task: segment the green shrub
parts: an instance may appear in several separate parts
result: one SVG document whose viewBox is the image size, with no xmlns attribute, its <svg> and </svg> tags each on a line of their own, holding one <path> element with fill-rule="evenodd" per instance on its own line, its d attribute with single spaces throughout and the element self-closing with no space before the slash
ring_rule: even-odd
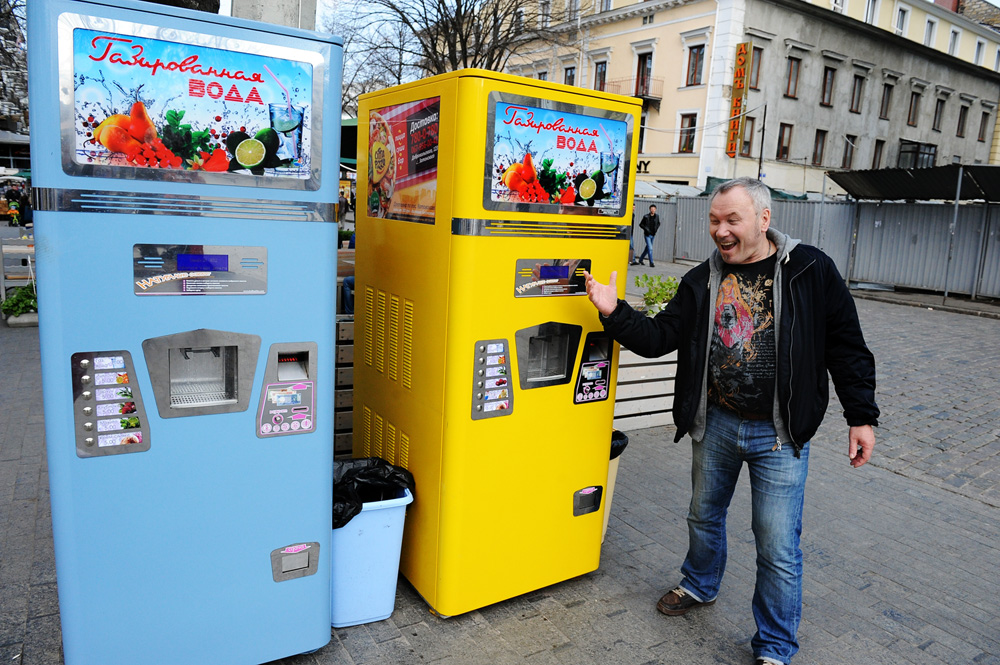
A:
<svg viewBox="0 0 1000 665">
<path fill-rule="evenodd" d="M 37 298 L 34 283 L 16 288 L 12 296 L 4 300 L 0 306 L 4 314 L 11 316 L 19 316 L 26 313 L 38 311 Z"/>
<path fill-rule="evenodd" d="M 641 274 L 635 277 L 635 283 L 637 287 L 646 289 L 643 298 L 643 308 L 651 317 L 660 311 L 676 294 L 679 283 L 675 277 L 667 277 L 665 281 L 660 275 Z"/>
</svg>

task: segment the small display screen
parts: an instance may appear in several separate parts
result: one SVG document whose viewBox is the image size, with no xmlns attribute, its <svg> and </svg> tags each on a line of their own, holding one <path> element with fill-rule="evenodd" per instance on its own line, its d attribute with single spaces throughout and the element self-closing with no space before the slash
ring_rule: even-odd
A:
<svg viewBox="0 0 1000 665">
<path fill-rule="evenodd" d="M 558 266 L 548 265 L 542 265 L 539 274 L 540 279 L 568 279 L 570 274 L 569 266 L 567 265 Z"/>
<path fill-rule="evenodd" d="M 216 254 L 177 254 L 177 270 L 182 271 L 228 271 L 228 255 Z"/>
</svg>

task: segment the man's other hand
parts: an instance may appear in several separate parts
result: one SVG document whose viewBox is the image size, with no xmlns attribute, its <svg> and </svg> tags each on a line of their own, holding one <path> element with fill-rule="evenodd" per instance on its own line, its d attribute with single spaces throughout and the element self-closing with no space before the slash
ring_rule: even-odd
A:
<svg viewBox="0 0 1000 665">
<path fill-rule="evenodd" d="M 875 442 L 875 437 L 873 429 L 869 424 L 862 426 L 851 426 L 849 432 L 849 456 L 851 465 L 856 468 L 865 465 L 871 458 Z"/>
</svg>

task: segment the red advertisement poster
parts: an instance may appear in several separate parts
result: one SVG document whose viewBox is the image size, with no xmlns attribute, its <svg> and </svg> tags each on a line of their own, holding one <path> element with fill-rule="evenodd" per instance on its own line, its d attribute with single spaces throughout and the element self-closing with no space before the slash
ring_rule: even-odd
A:
<svg viewBox="0 0 1000 665">
<path fill-rule="evenodd" d="M 368 215 L 374 217 L 429 223 L 434 223 L 436 203 L 440 98 L 436 97 L 415 102 L 380 108 L 369 113 Z"/>
</svg>

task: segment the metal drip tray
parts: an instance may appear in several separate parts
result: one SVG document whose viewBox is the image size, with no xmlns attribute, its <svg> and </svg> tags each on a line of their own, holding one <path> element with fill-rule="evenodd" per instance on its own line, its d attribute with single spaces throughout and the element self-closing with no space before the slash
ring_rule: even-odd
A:
<svg viewBox="0 0 1000 665">
<path fill-rule="evenodd" d="M 171 408 L 188 408 L 233 403 L 237 402 L 236 396 L 228 392 L 224 382 L 192 382 L 183 384 L 176 384 L 171 386 L 170 404 Z"/>
</svg>

